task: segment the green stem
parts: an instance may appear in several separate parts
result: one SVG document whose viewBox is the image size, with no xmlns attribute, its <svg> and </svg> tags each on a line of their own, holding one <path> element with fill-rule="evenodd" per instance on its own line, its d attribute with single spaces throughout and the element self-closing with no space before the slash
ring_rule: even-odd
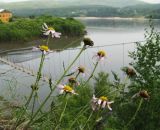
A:
<svg viewBox="0 0 160 130">
<path fill-rule="evenodd" d="M 41 60 L 39 68 L 37 75 L 36 82 L 35 83 L 35 87 L 38 87 L 38 84 L 41 78 L 41 74 L 43 66 L 43 65 L 45 58 L 45 54 L 43 52 L 42 55 Z"/>
<path fill-rule="evenodd" d="M 49 34 L 46 45 L 48 46 L 49 44 L 49 42 L 51 34 Z"/>
<path fill-rule="evenodd" d="M 38 84 L 40 80 L 41 76 L 41 72 L 42 70 L 45 57 L 45 55 L 42 51 L 42 54 L 39 68 L 36 79 L 35 83 L 33 87 L 38 87 Z M 32 91 L 25 105 L 26 109 L 27 108 L 31 100 L 34 93 L 34 89 L 32 89 Z"/>
<path fill-rule="evenodd" d="M 25 105 L 26 109 L 27 108 L 32 98 L 34 92 L 33 88 L 28 99 Z"/>
<path fill-rule="evenodd" d="M 87 80 L 83 86 L 87 86 L 86 85 L 90 80 L 93 76 L 97 67 L 99 62 L 97 61 L 92 72 L 90 76 Z"/>
<path fill-rule="evenodd" d="M 142 97 L 137 108 L 134 114 L 130 120 L 127 124 L 125 128 L 129 126 L 132 122 L 133 120 L 134 122 L 136 115 L 137 117 L 138 112 L 140 109 L 143 102 L 143 98 Z"/>
<path fill-rule="evenodd" d="M 99 118 L 100 113 L 101 114 L 100 106 L 99 105 L 98 112 L 96 114 L 94 119 L 95 121 L 92 126 L 92 130 L 97 124 L 97 121 Z"/>
<path fill-rule="evenodd" d="M 41 73 L 44 61 L 45 57 L 45 54 L 42 52 L 40 64 L 36 79 L 34 86 L 33 85 L 32 91 L 25 105 L 25 109 L 27 109 L 27 108 L 30 103 L 35 90 L 33 89 L 37 87 L 38 87 L 38 83 L 39 83 L 41 77 Z M 16 124 L 15 126 L 16 128 L 19 124 L 22 117 L 25 113 L 25 110 L 23 110 L 19 118 L 18 117 L 16 121 L 15 125 Z"/>
<path fill-rule="evenodd" d="M 32 108 L 31 118 L 32 118 L 34 111 L 35 105 L 37 94 L 37 93 L 36 91 L 34 96 Z"/>
<path fill-rule="evenodd" d="M 93 111 L 92 111 L 87 120 L 83 128 L 82 129 L 84 130 L 86 125 L 87 125 L 88 122 L 91 118 L 93 114 Z"/>
<path fill-rule="evenodd" d="M 76 79 L 77 79 L 80 73 L 79 71 L 75 78 Z"/>
<path fill-rule="evenodd" d="M 72 62 L 64 72 L 63 74 L 53 87 L 51 90 L 51 91 L 42 103 L 35 113 L 32 118 L 32 120 L 29 120 L 31 121 L 27 124 L 31 124 L 33 120 L 39 112 L 49 99 L 56 87 L 61 81 L 66 74 L 69 70 L 79 57 L 84 50 L 85 50 L 85 46 L 83 46 L 83 48 L 81 50 Z"/>
<path fill-rule="evenodd" d="M 64 108 L 60 116 L 59 121 L 56 127 L 55 126 L 55 130 L 57 130 L 57 129 L 60 124 L 65 112 L 68 102 L 68 98 L 67 97 L 66 102 Z"/>
<path fill-rule="evenodd" d="M 74 124 L 78 119 L 81 115 L 82 114 L 88 110 L 89 109 L 89 105 L 87 103 L 86 107 L 85 105 L 82 110 L 77 114 L 76 118 L 74 118 L 74 120 L 70 126 L 69 129 L 71 129 Z"/>
</svg>

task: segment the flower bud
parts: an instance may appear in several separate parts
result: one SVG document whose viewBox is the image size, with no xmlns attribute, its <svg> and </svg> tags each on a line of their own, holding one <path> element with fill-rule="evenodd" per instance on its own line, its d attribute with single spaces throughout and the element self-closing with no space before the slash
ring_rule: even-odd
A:
<svg viewBox="0 0 160 130">
<path fill-rule="evenodd" d="M 72 77 L 68 79 L 69 83 L 73 83 L 71 84 L 76 83 L 77 83 L 76 79 L 73 77 Z"/>
<path fill-rule="evenodd" d="M 89 38 L 84 38 L 83 41 L 85 46 L 93 46 L 94 44 L 94 42 Z"/>
<path fill-rule="evenodd" d="M 149 99 L 150 97 L 147 91 L 146 90 L 142 90 L 139 92 L 139 96 L 140 96 L 145 99 Z"/>
</svg>

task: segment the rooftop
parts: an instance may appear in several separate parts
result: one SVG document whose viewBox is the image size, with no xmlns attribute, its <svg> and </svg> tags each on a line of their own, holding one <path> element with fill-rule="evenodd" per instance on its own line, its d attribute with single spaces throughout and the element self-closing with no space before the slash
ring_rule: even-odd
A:
<svg viewBox="0 0 160 130">
<path fill-rule="evenodd" d="M 0 12 L 3 12 L 4 10 L 5 9 L 0 9 Z"/>
<path fill-rule="evenodd" d="M 0 13 L 5 12 L 9 13 L 11 12 L 5 9 L 0 9 Z"/>
</svg>

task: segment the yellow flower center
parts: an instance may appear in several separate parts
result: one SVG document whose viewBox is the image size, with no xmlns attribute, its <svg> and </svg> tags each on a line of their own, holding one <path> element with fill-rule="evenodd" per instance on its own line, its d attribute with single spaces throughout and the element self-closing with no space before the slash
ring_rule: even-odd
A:
<svg viewBox="0 0 160 130">
<path fill-rule="evenodd" d="M 103 96 L 102 96 L 98 99 L 101 99 L 103 101 L 107 101 L 109 99 L 107 97 Z"/>
<path fill-rule="evenodd" d="M 71 92 L 73 90 L 70 86 L 66 85 L 63 89 L 65 90 L 63 91 Z"/>
<path fill-rule="evenodd" d="M 83 67 L 78 67 L 78 71 L 81 73 L 84 73 L 85 72 L 85 68 Z"/>
<path fill-rule="evenodd" d="M 56 30 L 52 27 L 49 27 L 48 30 Z"/>
<path fill-rule="evenodd" d="M 49 50 L 48 46 L 42 45 L 43 46 L 39 46 L 40 50 L 47 51 Z"/>
<path fill-rule="evenodd" d="M 102 50 L 98 51 L 97 55 L 100 57 L 105 57 L 106 56 L 106 52 Z"/>
</svg>

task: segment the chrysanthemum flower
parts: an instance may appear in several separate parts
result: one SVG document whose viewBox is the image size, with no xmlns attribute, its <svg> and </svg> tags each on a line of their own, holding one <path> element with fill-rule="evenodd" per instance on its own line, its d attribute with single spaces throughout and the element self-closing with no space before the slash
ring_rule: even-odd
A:
<svg viewBox="0 0 160 130">
<path fill-rule="evenodd" d="M 65 91 L 65 93 L 69 93 L 73 94 L 78 95 L 73 89 L 73 88 L 68 85 L 59 85 L 58 84 L 59 94 L 63 94 Z"/>
<path fill-rule="evenodd" d="M 94 44 L 94 43 L 90 38 L 86 37 L 83 39 L 83 41 L 85 46 L 93 46 Z"/>
<path fill-rule="evenodd" d="M 93 58 L 96 58 L 96 61 L 103 61 L 106 57 L 106 52 L 103 50 L 101 50 L 97 52 L 96 55 L 93 56 Z"/>
<path fill-rule="evenodd" d="M 52 51 L 48 48 L 49 47 L 45 45 L 41 45 L 37 47 L 33 47 L 33 50 L 38 50 L 43 51 L 41 52 L 45 54 L 51 52 L 54 52 Z"/>
<path fill-rule="evenodd" d="M 51 35 L 53 39 L 54 37 L 59 38 L 60 38 L 61 34 L 61 33 L 55 31 L 55 29 L 51 27 L 48 27 L 46 23 L 43 23 L 42 28 L 43 30 L 42 31 L 44 35 Z"/>
<path fill-rule="evenodd" d="M 100 108 L 105 108 L 107 105 L 107 107 L 111 112 L 112 108 L 111 109 L 110 104 L 114 103 L 114 101 L 108 101 L 108 98 L 104 96 L 102 96 L 98 98 L 95 97 L 95 95 L 93 95 L 91 103 L 93 111 L 94 110 L 96 110 Z"/>
<path fill-rule="evenodd" d="M 142 90 L 132 96 L 132 98 L 140 97 L 146 100 L 148 100 L 150 97 L 147 91 L 146 90 Z"/>
</svg>

